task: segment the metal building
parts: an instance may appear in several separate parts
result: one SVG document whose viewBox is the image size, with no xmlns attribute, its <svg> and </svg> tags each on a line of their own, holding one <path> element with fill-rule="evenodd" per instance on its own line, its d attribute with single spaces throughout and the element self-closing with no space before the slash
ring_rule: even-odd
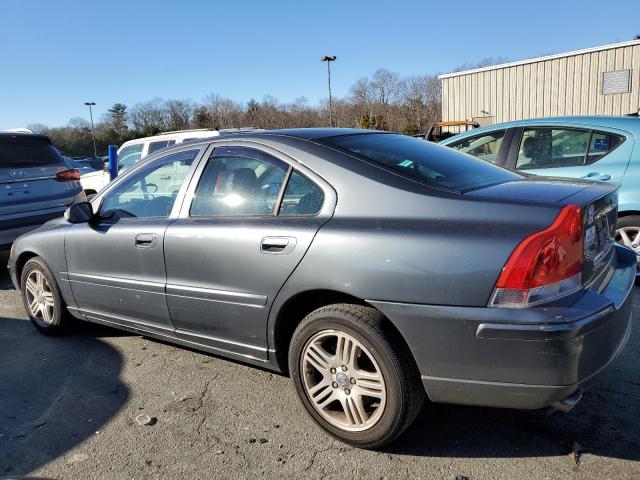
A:
<svg viewBox="0 0 640 480">
<path fill-rule="evenodd" d="M 640 40 L 630 41 L 470 70 L 441 75 L 442 93 L 442 116 L 444 121 L 463 120 L 474 120 L 482 125 L 529 118 L 571 115 L 622 115 L 639 112 L 640 108 Z"/>
</svg>

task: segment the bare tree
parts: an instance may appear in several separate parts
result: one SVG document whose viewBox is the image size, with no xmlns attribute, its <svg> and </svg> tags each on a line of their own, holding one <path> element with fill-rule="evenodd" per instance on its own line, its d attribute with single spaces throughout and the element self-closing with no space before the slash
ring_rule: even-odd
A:
<svg viewBox="0 0 640 480">
<path fill-rule="evenodd" d="M 195 107 L 192 101 L 188 100 L 170 100 L 165 103 L 165 105 L 167 112 L 168 125 L 169 130 L 182 130 L 190 128 L 192 124 L 193 115 Z"/>
<path fill-rule="evenodd" d="M 96 126 L 97 142 L 101 151 L 109 144 L 120 144 L 128 139 L 154 135 L 163 131 L 193 128 L 205 128 L 220 129 L 250 126 L 270 129 L 296 127 L 315 127 L 327 125 L 328 103 L 324 98 L 312 106 L 306 97 L 299 97 L 290 103 L 282 103 L 274 97 L 267 95 L 260 101 L 251 98 L 247 103 L 240 103 L 217 94 L 211 94 L 198 103 L 188 100 L 163 100 L 158 98 L 135 104 L 130 110 L 123 104 L 115 104 Z M 342 127 L 359 127 L 396 131 L 411 134 L 426 130 L 432 122 L 440 118 L 441 104 L 441 85 L 436 75 L 427 75 L 404 78 L 396 73 L 381 68 L 370 76 L 356 80 L 345 98 L 333 98 L 334 125 Z M 92 148 L 89 122 L 83 119 L 71 119 L 67 127 L 52 129 L 39 125 L 38 130 L 50 134 L 60 148 L 72 155 L 89 154 Z M 490 64 L 502 59 L 486 59 L 474 66 Z M 471 68 L 469 64 L 460 68 Z"/>
<path fill-rule="evenodd" d="M 169 116 L 164 104 L 161 99 L 156 98 L 150 101 L 136 104 L 131 110 L 129 117 L 132 125 L 134 129 L 140 132 L 144 135 L 154 135 L 162 131 L 168 130 Z"/>
</svg>

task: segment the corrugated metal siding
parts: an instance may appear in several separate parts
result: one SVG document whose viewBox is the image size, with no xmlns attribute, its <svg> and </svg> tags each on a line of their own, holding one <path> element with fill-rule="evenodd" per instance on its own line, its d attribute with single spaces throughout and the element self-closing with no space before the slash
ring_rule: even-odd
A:
<svg viewBox="0 0 640 480">
<path fill-rule="evenodd" d="M 482 111 L 488 112 L 495 122 L 500 122 L 539 117 L 573 115 L 622 115 L 638 111 L 640 107 L 640 44 L 635 44 L 575 55 L 515 65 L 446 77 L 441 79 L 442 83 L 443 120 L 461 120 L 487 116 Z M 606 95 L 602 95 L 604 71 L 631 69 L 631 92 Z"/>
</svg>

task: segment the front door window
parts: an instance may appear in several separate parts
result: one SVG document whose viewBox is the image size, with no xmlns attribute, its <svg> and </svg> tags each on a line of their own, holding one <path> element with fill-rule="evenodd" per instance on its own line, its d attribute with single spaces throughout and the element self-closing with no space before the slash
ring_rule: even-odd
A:
<svg viewBox="0 0 640 480">
<path fill-rule="evenodd" d="M 127 217 L 160 218 L 169 216 L 178 193 L 189 169 L 199 150 L 194 149 L 179 152 L 166 156 L 158 163 L 133 175 L 117 186 L 107 194 L 101 206 L 100 213 L 101 217 Z"/>
<path fill-rule="evenodd" d="M 490 162 L 492 163 L 496 163 L 499 150 L 505 135 L 505 130 L 500 130 L 469 138 L 464 139 L 446 146 L 448 146 L 461 152 L 466 153 Z"/>
</svg>

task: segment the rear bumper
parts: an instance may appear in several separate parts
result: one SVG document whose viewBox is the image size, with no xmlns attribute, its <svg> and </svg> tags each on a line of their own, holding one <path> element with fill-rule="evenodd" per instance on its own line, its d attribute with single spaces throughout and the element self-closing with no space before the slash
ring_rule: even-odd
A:
<svg viewBox="0 0 640 480">
<path fill-rule="evenodd" d="M 8 248 L 13 242 L 19 236 L 37 228 L 48 221 L 53 219 L 62 217 L 66 208 L 66 206 L 49 209 L 10 215 L 4 215 L 0 216 L 0 248 Z"/>
<path fill-rule="evenodd" d="M 496 308 L 435 306 L 370 301 L 393 322 L 405 339 L 418 365 L 426 391 L 432 401 L 450 403 L 526 409 L 544 408 L 573 395 L 615 359 L 625 346 L 631 331 L 632 298 L 630 294 L 635 283 L 636 255 L 626 248 L 616 246 L 617 266 L 607 286 L 600 292 L 586 290 L 568 305 L 538 307 L 520 310 Z"/>
</svg>

